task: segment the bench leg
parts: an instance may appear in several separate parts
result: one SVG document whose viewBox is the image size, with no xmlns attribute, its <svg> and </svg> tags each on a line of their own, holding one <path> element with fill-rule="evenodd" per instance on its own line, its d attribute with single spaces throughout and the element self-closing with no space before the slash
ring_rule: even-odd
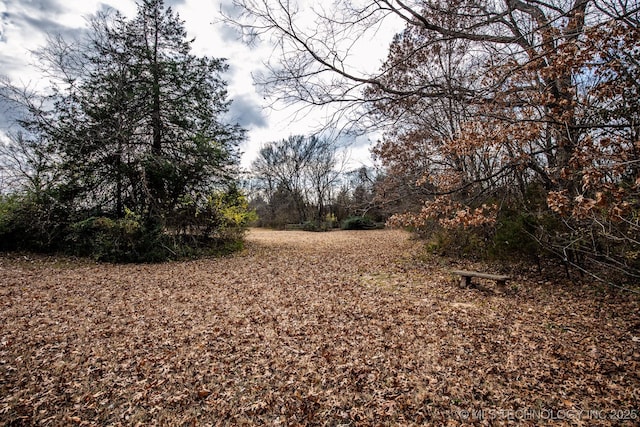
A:
<svg viewBox="0 0 640 427">
<path fill-rule="evenodd" d="M 471 277 L 469 276 L 461 276 L 460 286 L 463 288 L 467 288 L 471 286 Z"/>
</svg>

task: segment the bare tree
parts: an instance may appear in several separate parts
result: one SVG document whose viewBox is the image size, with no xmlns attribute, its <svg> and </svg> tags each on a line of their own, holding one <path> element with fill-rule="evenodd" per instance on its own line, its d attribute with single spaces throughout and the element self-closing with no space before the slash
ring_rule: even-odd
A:
<svg viewBox="0 0 640 427">
<path fill-rule="evenodd" d="M 344 168 L 346 158 L 338 155 L 337 145 L 331 140 L 314 136 L 307 137 L 298 135 L 279 141 L 270 143 L 261 149 L 258 157 L 252 165 L 252 172 L 269 204 L 276 199 L 276 194 L 278 200 L 293 200 L 297 214 L 300 223 L 310 219 L 321 221 L 325 215 L 327 204 Z M 288 194 L 288 198 L 283 198 L 283 191 Z M 272 211 L 276 208 L 272 205 Z"/>
<path fill-rule="evenodd" d="M 576 121 L 577 96 L 571 66 L 558 67 L 548 75 L 526 72 L 562 64 L 582 35 L 585 24 L 595 25 L 608 19 L 601 9 L 615 7 L 605 1 L 575 0 L 503 0 L 432 0 L 410 1 L 378 0 L 371 2 L 337 1 L 329 10 L 321 6 L 299 6 L 300 2 L 273 0 L 252 1 L 234 0 L 233 4 L 241 13 L 235 18 L 227 16 L 225 21 L 236 25 L 250 41 L 267 38 L 277 46 L 267 72 L 256 76 L 256 82 L 272 100 L 309 107 L 337 106 L 333 120 L 347 119 L 369 129 L 393 126 L 404 134 L 425 116 L 429 123 L 418 123 L 421 133 L 435 122 L 437 136 L 443 142 L 459 136 L 460 122 L 472 117 L 494 116 L 509 125 L 520 118 L 531 119 L 522 110 L 539 105 L 543 111 L 532 119 L 546 125 L 539 146 L 528 151 L 539 153 L 524 167 L 543 180 L 548 187 L 568 188 L 577 195 L 575 178 L 563 175 L 583 130 Z M 377 69 L 366 69 L 359 65 L 358 51 L 364 42 L 391 21 L 402 23 L 406 30 L 392 42 L 387 61 Z M 488 169 L 476 161 L 466 164 L 461 159 L 445 158 L 444 168 L 455 167 L 461 172 L 468 168 L 471 182 L 498 182 L 521 165 L 491 162 Z M 499 148 L 515 158 L 519 155 L 508 143 Z M 468 187 L 469 182 L 463 180 L 455 190 Z M 482 153 L 499 159 L 502 152 Z M 533 96 L 547 96 L 547 100 L 532 99 Z M 435 67 L 442 71 L 436 74 L 428 73 Z"/>
<path fill-rule="evenodd" d="M 477 47 L 512 58 L 522 54 L 528 60 L 538 59 L 543 51 L 542 38 L 546 37 L 545 42 L 555 42 L 547 36 L 542 36 L 538 30 L 551 27 L 553 23 L 566 17 L 583 17 L 589 0 L 577 0 L 573 2 L 496 0 L 412 1 L 379 0 L 371 1 L 350 1 L 342 0 L 332 3 L 330 7 L 302 2 L 275 0 L 233 0 L 235 15 L 225 15 L 225 21 L 239 29 L 248 42 L 265 39 L 275 44 L 273 61 L 268 64 L 268 72 L 257 76 L 256 82 L 273 98 L 288 103 L 304 103 L 315 107 L 337 102 L 344 109 L 360 105 L 364 100 L 362 90 L 373 85 L 385 96 L 399 97 L 416 96 L 440 99 L 444 96 L 468 97 L 480 95 L 472 87 L 419 79 L 398 85 L 385 81 L 385 77 L 395 69 L 409 63 L 426 49 L 443 41 L 457 40 L 475 43 Z M 422 43 L 381 68 L 365 69 L 361 66 L 362 54 L 359 50 L 367 47 L 366 42 L 383 29 L 399 27 L 424 29 L 432 35 Z M 576 31 L 584 23 L 575 22 Z"/>
</svg>

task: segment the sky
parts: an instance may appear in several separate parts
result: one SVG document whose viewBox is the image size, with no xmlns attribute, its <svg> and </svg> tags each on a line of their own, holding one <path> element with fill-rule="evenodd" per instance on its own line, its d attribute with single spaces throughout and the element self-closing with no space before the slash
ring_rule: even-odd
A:
<svg viewBox="0 0 640 427">
<path fill-rule="evenodd" d="M 269 101 L 259 94 L 253 83 L 252 74 L 264 68 L 264 62 L 269 59 L 272 50 L 264 44 L 249 48 L 239 40 L 234 29 L 215 21 L 221 17 L 220 9 L 229 7 L 229 0 L 165 0 L 165 4 L 177 12 L 185 24 L 189 37 L 195 37 L 194 54 L 226 58 L 230 69 L 224 77 L 228 83 L 229 96 L 233 101 L 230 110 L 231 120 L 238 123 L 248 130 L 248 139 L 240 146 L 243 152 L 242 165 L 247 169 L 263 144 L 297 134 L 307 135 L 315 131 L 323 117 L 312 114 L 305 118 L 298 117 L 294 119 L 296 108 L 274 110 L 268 107 Z M 0 74 L 7 76 L 15 83 L 37 86 L 42 82 L 32 51 L 44 45 L 48 34 L 59 34 L 72 39 L 86 28 L 86 17 L 108 7 L 115 8 L 131 19 L 136 13 L 135 0 L 0 0 Z M 349 146 L 350 168 L 371 163 L 369 148 L 376 135 L 359 137 Z M 9 118 L 6 113 L 0 118 L 0 138 Z M 380 53 L 380 49 L 374 49 L 370 54 Z"/>
</svg>

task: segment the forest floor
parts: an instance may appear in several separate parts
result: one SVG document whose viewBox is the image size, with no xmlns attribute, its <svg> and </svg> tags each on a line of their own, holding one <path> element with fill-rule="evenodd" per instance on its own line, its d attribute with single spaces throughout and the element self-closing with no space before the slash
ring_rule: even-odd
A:
<svg viewBox="0 0 640 427">
<path fill-rule="evenodd" d="M 636 425 L 640 422 L 640 299 L 637 295 L 590 286 L 566 284 L 560 276 L 550 280 L 534 268 L 517 275 L 505 293 L 494 293 L 489 282 L 484 289 L 462 289 L 449 269 L 488 267 L 424 255 L 419 242 L 400 230 L 316 232 L 250 230 L 245 250 L 232 256 L 162 264 L 114 265 L 67 258 L 17 255 L 0 256 L 0 425 L 346 425 L 542 425 Z"/>
</svg>

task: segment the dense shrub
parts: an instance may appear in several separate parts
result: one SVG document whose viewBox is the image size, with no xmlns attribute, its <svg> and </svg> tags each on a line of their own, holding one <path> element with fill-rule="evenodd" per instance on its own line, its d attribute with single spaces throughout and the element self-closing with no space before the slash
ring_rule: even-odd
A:
<svg viewBox="0 0 640 427">
<path fill-rule="evenodd" d="M 303 223 L 302 228 L 304 231 L 319 232 L 324 232 L 328 231 L 332 229 L 332 222 L 323 221 L 311 220 Z"/>
<path fill-rule="evenodd" d="M 421 233 L 427 240 L 426 246 L 427 250 L 433 253 L 444 256 L 458 257 L 462 256 L 466 258 L 477 259 L 485 258 L 487 256 L 491 242 L 491 238 L 486 229 L 478 228 L 462 228 L 449 229 L 436 226 L 429 232 L 425 233 Z"/>
<path fill-rule="evenodd" d="M 10 250 L 17 249 L 15 232 L 16 232 L 15 218 L 16 218 L 19 203 L 16 196 L 0 196 L 0 250 Z"/>
<path fill-rule="evenodd" d="M 22 250 L 40 252 L 56 252 L 78 256 L 86 256 L 100 261 L 117 262 L 154 262 L 202 255 L 225 254 L 242 248 L 242 240 L 248 223 L 255 219 L 255 213 L 248 210 L 245 196 L 233 188 L 225 192 L 217 192 L 198 199 L 183 200 L 163 223 L 151 221 L 143 215 L 126 209 L 124 218 L 112 218 L 103 214 L 70 210 L 44 203 L 45 197 L 36 197 L 32 194 L 4 196 L 0 199 L 0 251 Z"/>
<path fill-rule="evenodd" d="M 411 229 L 425 240 L 427 250 L 438 255 L 486 260 L 490 259 L 513 260 L 523 259 L 537 262 L 541 256 L 548 255 L 547 251 L 538 243 L 541 228 L 547 231 L 561 230 L 561 224 L 551 216 L 542 214 L 536 216 L 530 213 L 511 210 L 505 210 L 499 214 L 494 224 L 486 224 L 479 226 L 444 227 L 436 221 L 428 221 L 421 229 Z"/>
<path fill-rule="evenodd" d="M 530 214 L 511 211 L 501 212 L 496 224 L 491 246 L 489 249 L 489 254 L 498 258 L 518 258 L 523 256 L 526 258 L 537 257 L 541 249 L 535 238 L 536 230 L 539 225 L 539 220 Z"/>
<path fill-rule="evenodd" d="M 72 219 L 72 215 L 62 207 L 57 204 L 46 194 L 37 195 L 32 193 L 16 194 L 0 197 L 0 250 L 22 250 L 44 252 L 56 251 L 60 249 L 66 233 L 66 228 Z"/>
<path fill-rule="evenodd" d="M 346 230 L 364 230 L 375 229 L 376 225 L 370 218 L 366 217 L 358 216 L 350 217 L 343 221 L 341 229 Z"/>
<path fill-rule="evenodd" d="M 203 238 L 213 238 L 221 240 L 234 240 L 241 239 L 247 226 L 258 219 L 254 210 L 250 210 L 245 196 L 233 186 L 228 192 L 218 192 L 197 197 L 192 196 L 182 197 L 170 218 L 167 219 L 167 227 L 177 236 L 183 240 L 190 240 L 196 243 Z"/>
<path fill-rule="evenodd" d="M 143 225 L 140 217 L 128 210 L 126 217 L 121 219 L 113 219 L 105 217 L 92 217 L 71 225 L 66 241 L 66 251 L 75 255 L 84 256 L 89 256 L 97 260 L 115 262 L 132 262 L 159 261 L 169 258 L 168 249 L 165 243 L 163 233 L 156 229 Z"/>
</svg>

